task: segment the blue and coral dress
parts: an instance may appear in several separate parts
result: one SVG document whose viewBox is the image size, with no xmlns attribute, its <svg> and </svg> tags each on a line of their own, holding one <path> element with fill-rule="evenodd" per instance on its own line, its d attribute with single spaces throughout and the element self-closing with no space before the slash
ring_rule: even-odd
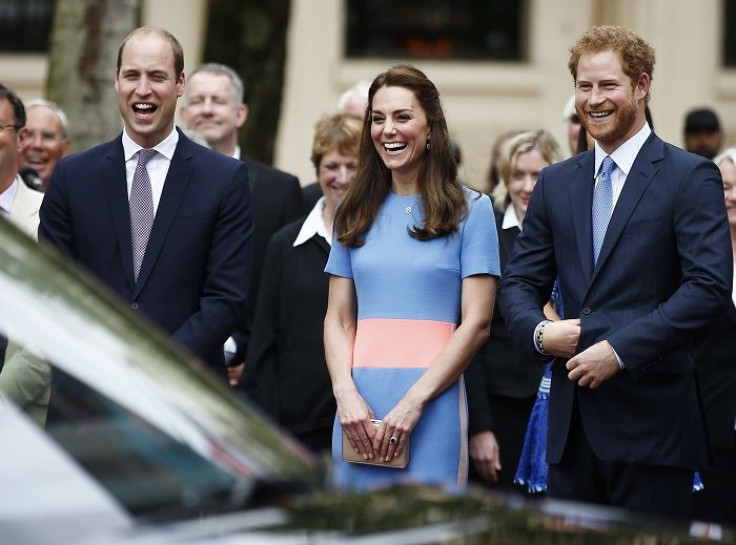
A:
<svg viewBox="0 0 736 545">
<path fill-rule="evenodd" d="M 424 222 L 419 195 L 400 196 L 390 192 L 359 248 L 347 248 L 334 240 L 326 269 L 329 274 L 353 279 L 356 291 L 358 312 L 353 355 L 352 375 L 358 390 L 379 419 L 383 418 L 432 364 L 454 332 L 460 313 L 462 280 L 468 276 L 482 274 L 499 275 L 498 245 L 494 218 L 489 198 L 467 189 L 468 213 L 453 235 L 422 242 L 410 236 L 407 230 Z M 334 480 L 338 487 L 360 489 L 374 488 L 400 482 L 417 482 L 464 488 L 467 482 L 468 457 L 467 448 L 467 405 L 463 379 L 461 378 L 427 405 L 410 438 L 410 461 L 408 467 L 402 470 L 342 462 L 342 429 L 336 417 L 333 432 Z"/>
</svg>

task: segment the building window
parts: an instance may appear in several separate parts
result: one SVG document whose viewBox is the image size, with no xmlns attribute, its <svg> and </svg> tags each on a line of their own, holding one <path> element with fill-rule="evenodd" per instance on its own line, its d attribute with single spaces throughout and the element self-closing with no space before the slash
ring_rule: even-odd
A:
<svg viewBox="0 0 736 545">
<path fill-rule="evenodd" d="M 723 32 L 723 63 L 726 68 L 736 68 L 736 0 L 724 0 Z"/>
<path fill-rule="evenodd" d="M 48 48 L 54 10 L 54 0 L 0 0 L 0 52 L 25 53 L 47 52 Z"/>
<path fill-rule="evenodd" d="M 527 1 L 522 0 L 362 0 L 347 0 L 345 32 L 346 56 L 353 59 L 372 58 L 392 58 L 467 60 L 520 61 L 525 58 L 526 13 Z"/>
</svg>

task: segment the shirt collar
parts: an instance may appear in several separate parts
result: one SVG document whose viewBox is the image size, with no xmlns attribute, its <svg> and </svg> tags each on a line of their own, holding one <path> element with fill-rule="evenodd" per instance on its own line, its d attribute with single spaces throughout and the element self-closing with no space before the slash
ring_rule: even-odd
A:
<svg viewBox="0 0 736 545">
<path fill-rule="evenodd" d="M 152 148 L 171 162 L 179 139 L 179 135 L 177 130 L 174 127 L 167 137 L 158 144 Z M 129 161 L 142 147 L 131 139 L 124 128 L 122 136 L 122 143 L 124 152 L 125 162 Z"/>
<path fill-rule="evenodd" d="M 12 208 L 18 189 L 19 180 L 17 174 L 16 176 L 9 186 L 4 192 L 0 193 L 0 215 L 7 217 L 10 217 Z"/>
<path fill-rule="evenodd" d="M 241 159 L 241 149 L 239 145 L 236 145 L 236 147 L 232 155 L 230 156 L 233 158 L 239 160 Z"/>
<path fill-rule="evenodd" d="M 296 247 L 304 243 L 316 235 L 322 236 L 331 246 L 331 233 L 328 233 L 327 227 L 324 221 L 323 215 L 323 211 L 326 197 L 322 196 L 311 210 L 303 224 L 301 229 L 292 246 Z"/>
<path fill-rule="evenodd" d="M 627 177 L 639 152 L 650 135 L 652 131 L 647 122 L 645 122 L 644 126 L 633 136 L 610 154 L 610 155 L 617 166 Z M 603 159 L 608 155 L 596 141 L 595 146 L 595 167 L 594 172 L 597 177 Z"/>
<path fill-rule="evenodd" d="M 502 229 L 504 230 L 516 227 L 521 230 L 522 225 L 517 216 L 512 202 L 508 204 L 505 210 L 504 215 L 502 222 Z"/>
</svg>

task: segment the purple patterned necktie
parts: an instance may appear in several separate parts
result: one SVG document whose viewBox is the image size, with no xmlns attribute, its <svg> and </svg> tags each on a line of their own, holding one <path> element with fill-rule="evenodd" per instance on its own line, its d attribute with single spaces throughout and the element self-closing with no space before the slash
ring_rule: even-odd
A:
<svg viewBox="0 0 736 545">
<path fill-rule="evenodd" d="M 616 169 L 616 165 L 609 155 L 604 158 L 600 168 L 598 181 L 594 189 L 592 211 L 593 237 L 593 259 L 594 267 L 597 262 L 613 209 L 613 191 L 611 177 L 612 172 Z"/>
<path fill-rule="evenodd" d="M 133 179 L 129 202 L 134 276 L 137 281 L 154 219 L 154 211 L 151 184 L 146 166 L 148 162 L 157 152 L 152 149 L 141 149 L 139 152 L 138 161 Z"/>
</svg>

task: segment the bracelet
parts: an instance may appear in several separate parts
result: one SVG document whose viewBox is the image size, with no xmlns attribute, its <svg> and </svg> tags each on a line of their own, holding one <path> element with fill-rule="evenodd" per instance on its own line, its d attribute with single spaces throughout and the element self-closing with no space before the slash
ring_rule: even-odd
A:
<svg viewBox="0 0 736 545">
<path fill-rule="evenodd" d="M 544 350 L 543 345 L 543 332 L 547 324 L 551 323 L 551 320 L 544 320 L 538 325 L 535 331 L 534 338 L 534 342 L 536 350 L 541 354 L 547 356 L 551 355 Z"/>
</svg>

